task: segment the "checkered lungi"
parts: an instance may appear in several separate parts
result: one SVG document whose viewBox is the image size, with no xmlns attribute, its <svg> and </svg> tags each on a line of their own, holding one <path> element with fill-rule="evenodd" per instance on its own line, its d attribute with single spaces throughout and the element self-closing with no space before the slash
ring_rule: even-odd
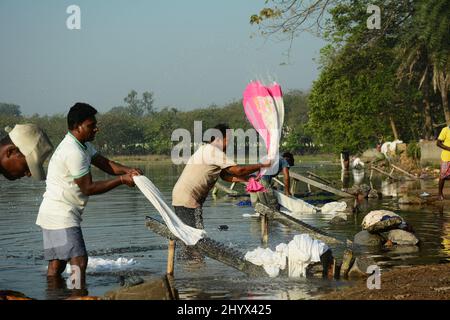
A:
<svg viewBox="0 0 450 320">
<path fill-rule="evenodd" d="M 449 179 L 450 177 L 450 161 L 448 162 L 442 161 L 441 164 L 440 178 L 443 179 Z"/>
</svg>

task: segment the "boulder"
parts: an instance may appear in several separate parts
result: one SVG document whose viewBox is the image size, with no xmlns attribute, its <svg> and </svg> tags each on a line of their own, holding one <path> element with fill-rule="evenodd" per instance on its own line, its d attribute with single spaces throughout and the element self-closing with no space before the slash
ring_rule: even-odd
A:
<svg viewBox="0 0 450 320">
<path fill-rule="evenodd" d="M 168 280 L 164 276 L 160 279 L 155 279 L 147 281 L 142 284 L 137 285 L 126 288 L 122 288 L 117 290 L 110 291 L 105 294 L 105 299 L 116 300 L 170 300 L 177 299 L 176 289 L 172 288 Z"/>
<path fill-rule="evenodd" d="M 394 244 L 401 245 L 414 245 L 418 244 L 419 240 L 413 233 L 403 230 L 399 229 L 395 229 L 390 231 L 385 234 L 385 237 Z"/>
<path fill-rule="evenodd" d="M 338 215 L 334 217 L 329 221 L 329 224 L 334 225 L 340 225 L 345 224 L 347 223 L 347 219 L 340 215 Z"/>
<path fill-rule="evenodd" d="M 371 189 L 368 194 L 368 198 L 373 198 L 371 199 L 377 198 L 381 198 L 382 195 L 375 189 Z"/>
<path fill-rule="evenodd" d="M 359 257 L 357 258 L 356 258 L 353 264 L 348 273 L 348 276 L 350 279 L 355 278 L 362 278 L 370 276 L 367 272 L 368 267 L 372 265 L 376 265 L 376 263 L 372 258 L 364 257 Z"/>
<path fill-rule="evenodd" d="M 420 205 L 426 202 L 425 200 L 416 196 L 406 195 L 401 197 L 400 197 L 398 201 L 399 204 L 405 204 Z"/>
<path fill-rule="evenodd" d="M 358 245 L 369 246 L 377 246 L 381 245 L 384 241 L 383 237 L 377 234 L 372 234 L 365 230 L 363 230 L 355 235 L 354 239 L 354 243 Z"/>
<path fill-rule="evenodd" d="M 388 219 L 380 221 L 366 228 L 369 233 L 376 234 L 398 228 L 402 223 L 403 220 L 399 217 L 391 217 Z"/>
</svg>

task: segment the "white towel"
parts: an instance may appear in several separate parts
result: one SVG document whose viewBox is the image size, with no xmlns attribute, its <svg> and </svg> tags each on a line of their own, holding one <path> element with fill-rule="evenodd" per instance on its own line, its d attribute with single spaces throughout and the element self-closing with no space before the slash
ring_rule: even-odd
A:
<svg viewBox="0 0 450 320">
<path fill-rule="evenodd" d="M 146 177 L 142 175 L 138 176 L 134 176 L 133 178 L 136 185 L 145 196 L 153 205 L 160 214 L 165 222 L 170 231 L 187 245 L 194 245 L 202 238 L 207 235 L 204 230 L 194 228 L 187 225 L 182 222 L 171 208 L 167 204 L 164 200 L 163 196 L 153 183 Z"/>
</svg>

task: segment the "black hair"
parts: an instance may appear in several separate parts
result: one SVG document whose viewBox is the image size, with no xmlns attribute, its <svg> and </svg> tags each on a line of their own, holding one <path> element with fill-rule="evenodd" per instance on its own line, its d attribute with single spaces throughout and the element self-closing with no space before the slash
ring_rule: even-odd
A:
<svg viewBox="0 0 450 320">
<path fill-rule="evenodd" d="M 224 123 L 220 123 L 215 126 L 214 129 L 218 130 L 222 134 L 222 138 L 226 138 L 226 137 L 227 130 L 230 130 L 230 128 L 228 124 Z M 216 137 L 214 136 L 212 136 L 210 142 L 212 142 L 214 141 Z"/>
<path fill-rule="evenodd" d="M 75 105 L 71 107 L 67 116 L 67 120 L 68 128 L 69 130 L 73 130 L 77 125 L 83 122 L 87 119 L 96 115 L 97 114 L 97 110 L 90 105 L 86 103 L 81 103 L 79 102 L 75 104 Z"/>
<path fill-rule="evenodd" d="M 288 152 L 284 152 L 282 155 L 282 157 L 286 159 L 289 165 L 292 166 L 295 164 L 295 161 L 292 153 Z"/>
</svg>

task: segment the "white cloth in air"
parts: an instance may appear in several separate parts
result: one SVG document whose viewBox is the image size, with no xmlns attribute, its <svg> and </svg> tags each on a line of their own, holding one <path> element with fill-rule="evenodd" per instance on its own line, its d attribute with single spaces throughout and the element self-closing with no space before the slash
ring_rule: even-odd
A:
<svg viewBox="0 0 450 320">
<path fill-rule="evenodd" d="M 153 205 L 160 214 L 170 231 L 187 245 L 194 245 L 202 238 L 207 235 L 204 230 L 194 228 L 187 225 L 182 222 L 171 208 L 167 204 L 164 200 L 163 196 L 159 190 L 147 177 L 141 175 L 139 176 L 134 176 L 133 178 L 136 185 L 145 196 Z"/>
<path fill-rule="evenodd" d="M 399 144 L 403 143 L 403 141 L 399 140 L 395 140 L 392 142 L 385 142 L 381 147 L 381 152 L 386 156 L 388 152 L 388 151 L 395 152 L 396 148 L 396 145 Z"/>
<path fill-rule="evenodd" d="M 398 217 L 401 218 L 404 223 L 404 219 L 400 216 L 391 211 L 385 210 L 375 210 L 370 212 L 363 218 L 362 225 L 363 229 L 366 229 L 371 226 L 381 221 L 384 216 L 394 217 Z"/>
<path fill-rule="evenodd" d="M 320 261 L 320 256 L 330 248 L 322 241 L 313 239 L 307 234 L 301 234 L 295 236 L 287 245 L 283 243 L 279 244 L 274 251 L 268 248 L 258 248 L 252 251 L 246 252 L 245 259 L 256 265 L 263 266 L 265 270 L 270 277 L 275 277 L 279 275 L 280 270 L 284 270 L 286 267 L 286 259 L 288 262 L 288 273 L 289 277 L 296 277 L 305 276 L 307 266 L 311 263 Z"/>
</svg>

